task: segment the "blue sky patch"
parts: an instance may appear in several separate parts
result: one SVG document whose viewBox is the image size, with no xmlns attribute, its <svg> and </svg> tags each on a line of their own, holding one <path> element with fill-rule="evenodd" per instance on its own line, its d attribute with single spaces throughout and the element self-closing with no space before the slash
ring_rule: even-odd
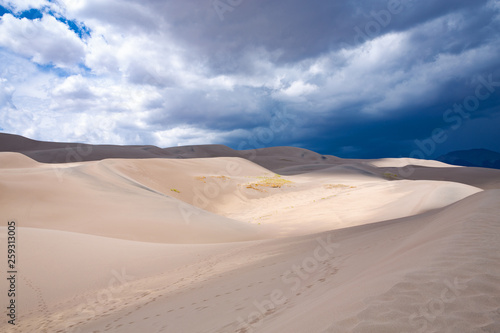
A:
<svg viewBox="0 0 500 333">
<path fill-rule="evenodd" d="M 41 72 L 49 72 L 55 74 L 60 77 L 67 77 L 71 75 L 72 75 L 72 73 L 65 69 L 54 66 L 56 65 L 50 64 L 46 64 L 42 65 L 40 64 L 34 63 Z"/>
<path fill-rule="evenodd" d="M 78 22 L 74 20 L 69 20 L 64 17 L 56 17 L 57 20 L 65 24 L 82 39 L 86 37 L 89 37 L 91 33 L 91 29 L 86 26 L 81 22 Z"/>
<path fill-rule="evenodd" d="M 20 12 L 20 13 L 16 15 L 16 17 L 21 18 L 26 18 L 30 20 L 40 19 L 43 17 L 43 13 L 41 10 L 32 8 L 32 9 L 26 11 Z"/>
<path fill-rule="evenodd" d="M 0 6 L 0 17 L 4 15 L 5 14 L 9 13 L 12 14 L 12 11 L 2 6 Z"/>
</svg>

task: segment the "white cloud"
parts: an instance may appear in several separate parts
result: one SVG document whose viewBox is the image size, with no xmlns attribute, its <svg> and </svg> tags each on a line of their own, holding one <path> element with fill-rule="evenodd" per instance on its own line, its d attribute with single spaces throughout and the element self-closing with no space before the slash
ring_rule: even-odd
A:
<svg viewBox="0 0 500 333">
<path fill-rule="evenodd" d="M 77 75 L 71 76 L 65 79 L 64 82 L 54 88 L 52 94 L 56 97 L 67 99 L 76 100 L 93 99 L 96 97 L 93 91 L 95 89 L 89 85 L 89 81 L 79 74 Z"/>
<path fill-rule="evenodd" d="M 233 131 L 226 133 L 220 131 L 203 129 L 192 126 L 180 126 L 172 129 L 154 132 L 154 135 L 157 147 L 170 147 L 184 145 L 199 145 L 213 143 L 223 142 L 225 138 L 232 134 Z M 234 131 L 239 133 L 239 131 Z"/>
<path fill-rule="evenodd" d="M 13 1 L 5 0 L 0 0 L 0 5 L 5 6 L 3 7 L 9 8 L 15 12 L 20 12 L 28 10 L 34 8 L 52 7 L 54 4 L 49 1 L 45 0 L 17 0 Z"/>
<path fill-rule="evenodd" d="M 282 86 L 282 88 L 274 92 L 272 96 L 276 99 L 284 102 L 301 103 L 307 102 L 309 98 L 308 94 L 309 95 L 318 89 L 318 86 L 313 84 L 307 83 L 299 79 L 300 80 L 292 81 L 286 88 Z"/>
<path fill-rule="evenodd" d="M 8 108 L 14 108 L 14 105 L 12 101 L 12 95 L 14 91 L 14 88 L 7 83 L 7 79 L 0 78 L 0 105 L 1 105 Z"/>
<path fill-rule="evenodd" d="M 293 97 L 306 95 L 309 94 L 314 91 L 318 88 L 317 86 L 312 84 L 306 83 L 300 80 L 296 81 L 294 81 L 288 88 L 283 90 L 283 92 L 285 95 Z"/>
<path fill-rule="evenodd" d="M 0 21 L 0 45 L 17 53 L 28 57 L 34 62 L 41 65 L 45 65 L 52 64 L 58 67 L 65 68 L 75 68 L 79 63 L 83 62 L 85 55 L 85 45 L 74 32 L 70 30 L 64 23 L 58 21 L 53 17 L 49 15 L 44 15 L 42 19 L 30 20 L 25 18 L 19 19 L 9 14 L 5 14 Z"/>
<path fill-rule="evenodd" d="M 34 134 L 29 130 L 33 121 L 34 115 L 30 112 L 16 107 L 13 101 L 13 95 L 15 91 L 14 87 L 8 83 L 6 79 L 0 79 L 0 127 L 7 132 L 19 133 L 28 136 Z"/>
</svg>

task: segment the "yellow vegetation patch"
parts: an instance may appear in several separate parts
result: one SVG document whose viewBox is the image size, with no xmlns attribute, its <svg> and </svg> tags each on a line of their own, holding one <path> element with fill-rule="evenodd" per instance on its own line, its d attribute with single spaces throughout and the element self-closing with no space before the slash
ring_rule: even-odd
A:
<svg viewBox="0 0 500 333">
<path fill-rule="evenodd" d="M 221 175 L 219 176 L 210 176 L 209 178 L 216 180 L 220 180 L 225 181 L 230 179 L 230 177 L 225 176 Z M 207 181 L 207 177 L 205 176 L 198 176 L 194 178 L 197 179 L 195 180 L 202 181 L 204 183 L 208 182 Z"/>
<path fill-rule="evenodd" d="M 341 189 L 356 188 L 356 186 L 351 186 L 343 184 L 326 184 L 323 186 L 327 189 Z"/>
<path fill-rule="evenodd" d="M 293 183 L 292 181 L 282 178 L 280 175 L 276 174 L 272 177 L 257 177 L 261 180 L 258 182 L 249 184 L 245 187 L 252 189 L 264 192 L 266 191 L 262 188 L 280 188 L 286 185 Z"/>
<path fill-rule="evenodd" d="M 386 172 L 383 174 L 386 179 L 391 180 L 398 180 L 400 179 L 398 175 L 394 173 Z"/>
<path fill-rule="evenodd" d="M 195 180 L 202 181 L 204 183 L 206 183 L 206 177 L 204 176 L 199 176 L 194 178 L 197 179 Z"/>
<path fill-rule="evenodd" d="M 221 180 L 225 181 L 230 179 L 230 177 L 225 176 L 221 175 L 219 176 L 211 176 L 210 178 Z"/>
</svg>

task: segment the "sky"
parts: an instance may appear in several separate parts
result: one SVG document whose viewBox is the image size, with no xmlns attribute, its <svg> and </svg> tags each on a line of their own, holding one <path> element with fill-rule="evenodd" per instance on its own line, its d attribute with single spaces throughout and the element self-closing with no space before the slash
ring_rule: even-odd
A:
<svg viewBox="0 0 500 333">
<path fill-rule="evenodd" d="M 361 158 L 399 157 L 433 158 L 453 150 L 483 148 L 500 151 L 500 0 L 190 0 L 0 0 L 0 132 L 19 134 L 36 140 L 104 144 L 155 145 L 161 147 L 198 144 L 223 144 L 235 149 L 248 149 L 275 146 L 296 146 L 342 157 Z"/>
</svg>

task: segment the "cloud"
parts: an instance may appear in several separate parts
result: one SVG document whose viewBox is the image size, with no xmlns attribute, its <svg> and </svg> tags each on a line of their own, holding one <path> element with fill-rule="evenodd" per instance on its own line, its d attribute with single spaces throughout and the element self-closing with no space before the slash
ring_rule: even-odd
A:
<svg viewBox="0 0 500 333">
<path fill-rule="evenodd" d="M 13 87 L 6 84 L 7 79 L 0 79 L 0 105 L 1 105 L 7 108 L 14 109 L 14 105 L 12 101 L 12 95 L 14 91 Z"/>
<path fill-rule="evenodd" d="M 414 140 L 427 138 L 435 127 L 449 128 L 449 124 L 443 123 L 443 113 L 456 102 L 460 102 L 474 90 L 478 76 L 492 75 L 499 82 L 500 8 L 497 0 L 444 0 L 439 2 L 428 0 L 358 0 L 349 2 L 244 0 L 240 2 L 224 2 L 233 7 L 223 13 L 223 20 L 210 1 L 201 0 L 185 1 L 101 1 L 93 0 L 50 2 L 34 0 L 4 5 L 12 10 L 0 18 L 0 43 L 6 60 L 0 64 L 5 82 L 1 110 L 21 110 L 26 117 L 17 121 L 8 111 L 2 111 L 2 129 L 46 140 L 80 141 L 103 143 L 173 145 L 203 143 L 224 143 L 236 148 L 240 142 L 268 127 L 276 113 L 283 113 L 291 120 L 286 130 L 276 134 L 268 145 L 295 145 L 317 150 L 323 153 L 337 153 L 352 156 L 392 156 L 412 152 Z M 497 123 L 499 89 L 474 115 L 477 124 L 489 117 Z M 43 14 L 41 19 L 21 18 L 19 13 L 34 8 Z M 488 142 L 488 137 L 479 134 L 478 142 Z M 471 125 L 470 134 L 480 127 Z M 460 142 L 453 134 L 453 142 Z"/>
<path fill-rule="evenodd" d="M 39 8 L 50 7 L 51 6 L 51 2 L 47 0 L 19 0 L 13 1 L 5 0 L 1 0 L 0 5 L 13 11 L 18 13 L 30 10 L 31 9 L 35 9 Z"/>
<path fill-rule="evenodd" d="M 155 33 L 159 31 L 162 26 L 161 12 L 159 13 L 152 8 L 139 1 L 129 1 L 109 0 L 105 1 L 93 0 L 88 0 L 84 1 L 68 1 L 64 2 L 65 13 L 71 17 L 76 17 L 80 20 L 87 22 L 91 26 L 107 29 L 119 29 L 123 32 L 136 34 L 141 33 Z"/>
<path fill-rule="evenodd" d="M 81 75 L 69 76 L 63 83 L 53 89 L 53 97 L 58 98 L 69 100 L 88 100 L 95 99 L 96 95 L 94 92 L 94 87 L 90 86 L 88 82 Z"/>
<path fill-rule="evenodd" d="M 7 48 L 18 54 L 29 57 L 34 62 L 41 65 L 53 64 L 57 67 L 68 68 L 73 68 L 83 61 L 85 54 L 85 44 L 68 27 L 51 16 L 45 15 L 40 19 L 30 20 L 26 18 L 19 19 L 10 14 L 5 14 L 0 21 L 0 46 Z"/>
<path fill-rule="evenodd" d="M 0 79 L 0 106 L 1 104 L 0 113 L 0 127 L 4 130 L 28 136 L 33 136 L 34 134 L 30 129 L 35 117 L 31 112 L 27 112 L 26 110 L 17 108 L 13 100 L 13 95 L 15 91 L 14 87 L 8 83 L 6 79 Z"/>
<path fill-rule="evenodd" d="M 276 95 L 284 95 L 284 96 L 293 98 L 302 96 L 307 95 L 313 92 L 318 88 L 316 85 L 312 84 L 306 83 L 300 80 L 298 80 L 291 83 L 290 86 L 285 89 L 283 89 Z"/>
<path fill-rule="evenodd" d="M 243 132 L 235 133 L 225 133 L 221 131 L 202 129 L 190 126 L 182 126 L 171 129 L 154 132 L 154 136 L 159 146 L 164 147 L 171 147 L 179 145 L 179 142 L 182 142 L 182 145 L 202 145 L 208 142 L 224 142 L 226 136 L 233 134 L 241 135 Z"/>
</svg>

